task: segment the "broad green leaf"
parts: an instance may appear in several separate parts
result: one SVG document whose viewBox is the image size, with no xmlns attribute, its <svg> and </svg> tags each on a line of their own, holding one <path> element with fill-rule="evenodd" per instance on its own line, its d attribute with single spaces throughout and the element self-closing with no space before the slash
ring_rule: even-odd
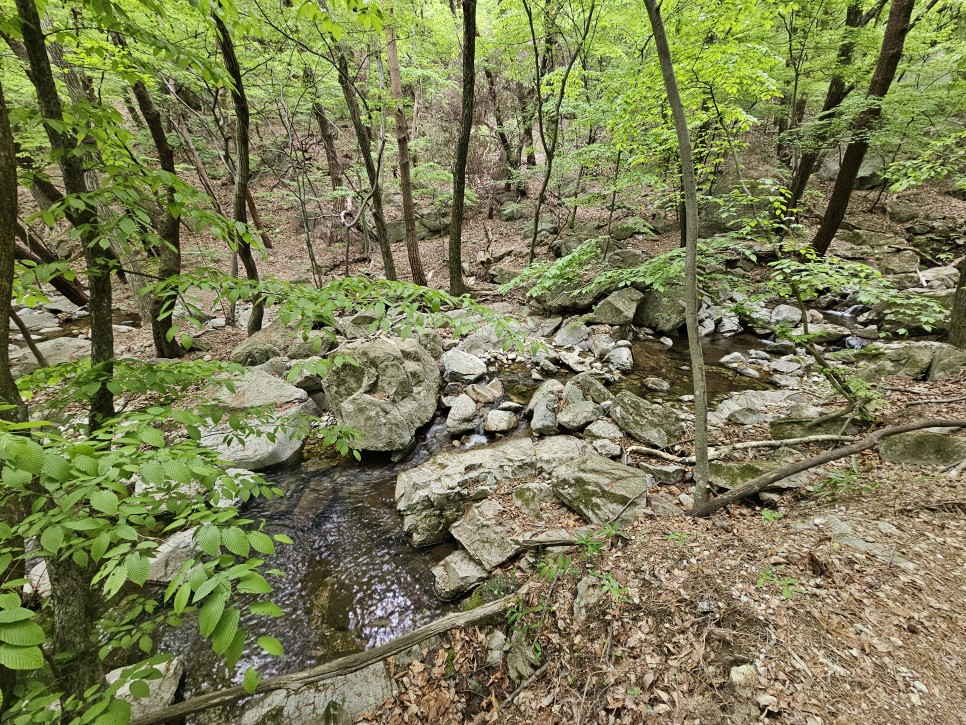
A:
<svg viewBox="0 0 966 725">
<path fill-rule="evenodd" d="M 0 641 L 13 645 L 20 646 L 33 646 L 45 643 L 45 635 L 42 628 L 33 621 L 26 620 L 22 620 L 17 622 L 3 625 L 0 625 Z"/>
<path fill-rule="evenodd" d="M 128 685 L 131 695 L 136 698 L 141 699 L 149 697 L 151 693 L 149 685 L 143 680 L 133 680 Z"/>
<path fill-rule="evenodd" d="M 216 527 L 209 524 L 201 527 L 196 534 L 195 539 L 197 545 L 199 549 L 210 556 L 214 557 L 220 555 L 221 535 L 221 531 Z"/>
<path fill-rule="evenodd" d="M 224 547 L 229 551 L 240 556 L 248 556 L 250 550 L 250 546 L 248 537 L 242 529 L 236 526 L 232 526 L 222 531 L 221 541 Z"/>
<path fill-rule="evenodd" d="M 39 647 L 18 647 L 4 644 L 0 644 L 0 664 L 12 670 L 28 670 L 39 669 L 44 666 L 44 661 L 42 653 Z"/>
<path fill-rule="evenodd" d="M 243 686 L 246 692 L 250 694 L 254 694 L 259 684 L 259 677 L 255 667 L 250 667 L 245 670 L 243 681 Z"/>
<path fill-rule="evenodd" d="M 199 629 L 202 635 L 207 638 L 213 633 L 220 620 L 225 608 L 227 598 L 227 594 L 223 595 L 215 594 L 207 598 L 200 610 L 199 615 Z"/>
<path fill-rule="evenodd" d="M 97 510 L 106 514 L 113 514 L 117 511 L 119 500 L 116 494 L 108 490 L 101 489 L 96 491 L 91 494 L 90 499 L 91 505 Z"/>
<path fill-rule="evenodd" d="M 282 646 L 278 639 L 270 636 L 262 636 L 258 638 L 257 643 L 263 650 L 269 654 L 277 656 L 282 656 L 284 653 Z"/>
<path fill-rule="evenodd" d="M 58 525 L 53 525 L 45 528 L 40 538 L 41 546 L 46 550 L 52 553 L 57 553 L 63 544 L 64 540 L 64 533 L 62 527 Z"/>
<path fill-rule="evenodd" d="M 240 618 L 240 612 L 237 608 L 231 607 L 224 612 L 211 637 L 213 649 L 219 655 L 223 655 L 232 643 L 238 631 L 238 625 Z"/>
</svg>

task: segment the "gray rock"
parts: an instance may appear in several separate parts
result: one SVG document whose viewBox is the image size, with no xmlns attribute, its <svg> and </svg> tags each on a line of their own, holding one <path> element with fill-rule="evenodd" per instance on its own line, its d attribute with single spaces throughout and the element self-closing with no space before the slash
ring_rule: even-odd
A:
<svg viewBox="0 0 966 725">
<path fill-rule="evenodd" d="M 540 435 L 551 435 L 557 432 L 556 410 L 558 403 L 558 398 L 564 390 L 563 384 L 556 380 L 548 380 L 543 383 L 533 395 L 527 407 L 526 412 L 532 418 L 531 427 L 534 433 Z"/>
<path fill-rule="evenodd" d="M 634 249 L 612 250 L 607 256 L 605 261 L 608 266 L 614 269 L 633 269 L 641 266 L 648 261 L 648 256 L 642 252 Z"/>
<path fill-rule="evenodd" d="M 431 572 L 434 577 L 434 585 L 436 593 L 443 599 L 453 599 L 462 595 L 487 578 L 488 572 L 465 551 L 458 549 L 432 568 Z"/>
<path fill-rule="evenodd" d="M 616 344 L 615 340 L 610 335 L 602 334 L 593 334 L 589 339 L 590 347 L 591 351 L 597 358 L 602 359 L 615 348 Z"/>
<path fill-rule="evenodd" d="M 653 392 L 664 393 L 670 391 L 671 387 L 670 382 L 658 377 L 647 377 L 642 382 L 643 387 Z"/>
<path fill-rule="evenodd" d="M 723 356 L 719 362 L 724 365 L 740 365 L 746 362 L 745 356 L 740 352 L 733 352 Z"/>
<path fill-rule="evenodd" d="M 735 411 L 743 409 L 760 412 L 763 416 L 763 420 L 771 420 L 778 415 L 787 415 L 787 407 L 793 404 L 806 402 L 804 397 L 799 391 L 769 391 L 747 391 L 732 394 L 720 402 L 715 410 L 709 414 L 709 425 L 723 425 Z"/>
<path fill-rule="evenodd" d="M 403 528 L 417 546 L 437 543 L 445 538 L 449 525 L 462 516 L 471 491 L 479 488 L 492 490 L 499 482 L 547 474 L 555 467 L 586 453 L 587 447 L 583 441 L 567 436 L 555 436 L 536 443 L 530 438 L 508 438 L 491 445 L 460 451 L 448 451 L 438 454 L 429 461 L 399 474 L 397 478 L 395 496 L 397 509 L 403 516 Z"/>
<path fill-rule="evenodd" d="M 91 351 L 91 344 L 89 340 L 69 337 L 61 337 L 50 340 L 38 342 L 37 347 L 49 365 L 53 365 L 80 360 L 89 356 Z M 40 367 L 32 352 L 28 349 L 23 352 L 19 363 L 12 367 L 11 372 L 14 378 L 29 374 L 35 371 Z"/>
<path fill-rule="evenodd" d="M 600 583 L 600 579 L 591 575 L 582 578 L 577 585 L 577 589 L 573 604 L 573 611 L 574 617 L 577 622 L 585 621 L 589 613 L 588 610 L 594 606 L 602 598 L 603 594 Z"/>
<path fill-rule="evenodd" d="M 595 321 L 602 324 L 619 325 L 625 325 L 633 322 L 638 305 L 645 295 L 632 287 L 625 287 L 610 294 L 596 306 L 593 313 Z"/>
<path fill-rule="evenodd" d="M 885 275 L 914 273 L 919 270 L 919 256 L 916 252 L 909 250 L 893 251 L 889 250 L 879 255 L 877 259 L 879 270 Z"/>
<path fill-rule="evenodd" d="M 257 433 L 245 435 L 243 439 L 227 425 L 221 425 L 201 430 L 200 444 L 214 451 L 231 466 L 252 471 L 258 471 L 283 464 L 291 460 L 299 453 L 309 432 L 307 418 L 318 414 L 318 409 L 313 401 L 308 400 L 287 409 L 272 414 L 252 425 Z"/>
<path fill-rule="evenodd" d="M 446 432 L 452 435 L 456 435 L 477 429 L 479 418 L 476 402 L 469 396 L 464 393 L 455 398 L 451 406 L 446 422 Z"/>
<path fill-rule="evenodd" d="M 396 451 L 405 449 L 412 443 L 416 430 L 430 420 L 436 411 L 436 403 L 441 381 L 437 363 L 414 339 L 377 339 L 351 343 L 344 348 L 344 353 L 357 361 L 357 365 L 347 364 L 332 368 L 323 381 L 326 405 L 341 425 L 360 431 L 364 434 L 357 444 L 364 450 L 379 451 Z"/>
<path fill-rule="evenodd" d="M 461 348 L 466 352 L 477 357 L 485 356 L 493 352 L 502 350 L 502 345 L 500 340 L 493 325 L 487 324 L 482 326 L 474 333 L 466 337 L 461 344 Z"/>
<path fill-rule="evenodd" d="M 194 544 L 194 537 L 197 527 L 177 532 L 164 541 L 155 551 L 149 566 L 148 582 L 160 584 L 168 584 L 178 575 L 183 565 L 197 554 Z"/>
<path fill-rule="evenodd" d="M 583 373 L 577 375 L 567 383 L 567 388 L 575 388 L 583 395 L 578 399 L 589 399 L 598 404 L 602 404 L 613 400 L 613 394 L 609 392 L 602 382 L 600 377 L 593 373 Z M 565 392 L 565 397 L 572 400 Z"/>
<path fill-rule="evenodd" d="M 622 455 L 623 451 L 620 445 L 611 440 L 603 439 L 597 439 L 591 442 L 597 453 L 608 458 L 615 458 Z"/>
<path fill-rule="evenodd" d="M 932 381 L 945 379 L 959 376 L 966 368 L 966 350 L 962 350 L 950 345 L 943 345 L 936 349 L 928 374 L 928 380 Z"/>
<path fill-rule="evenodd" d="M 651 235 L 655 234 L 654 228 L 645 220 L 639 217 L 629 217 L 625 219 L 611 223 L 610 228 L 610 236 L 614 239 L 620 241 L 624 241 L 637 234 L 642 234 Z"/>
<path fill-rule="evenodd" d="M 517 220 L 522 218 L 524 214 L 523 206 L 517 203 L 509 203 L 502 206 L 499 211 L 499 217 L 501 221 L 508 222 Z"/>
<path fill-rule="evenodd" d="M 502 397 L 504 393 L 502 384 L 498 381 L 493 381 L 487 385 L 473 384 L 467 386 L 465 393 L 478 403 L 486 404 L 490 404 L 494 403 Z"/>
<path fill-rule="evenodd" d="M 428 328 L 423 328 L 418 331 L 416 335 L 416 339 L 418 343 L 430 356 L 434 360 L 439 360 L 443 353 L 443 345 L 442 340 L 439 334 L 436 330 Z"/>
<path fill-rule="evenodd" d="M 590 364 L 586 361 L 578 354 L 574 352 L 565 351 L 561 351 L 558 356 L 561 362 L 573 371 L 579 373 L 588 372 L 592 369 Z"/>
<path fill-rule="evenodd" d="M 297 331 L 284 324 L 281 320 L 277 320 L 249 337 L 233 349 L 230 357 L 231 361 L 248 366 L 260 365 L 271 358 L 286 355 L 291 346 L 297 341 L 301 341 L 301 334 Z M 309 351 L 309 355 L 319 353 Z"/>
<path fill-rule="evenodd" d="M 471 557 L 486 569 L 491 570 L 508 560 L 523 548 L 521 541 L 522 533 L 510 519 L 500 503 L 492 499 L 487 499 L 473 505 L 464 516 L 450 527 L 450 532 L 458 542 L 462 544 Z"/>
<path fill-rule="evenodd" d="M 616 395 L 610 412 L 611 416 L 622 430 L 637 440 L 650 446 L 662 449 L 682 438 L 684 430 L 680 420 L 674 412 L 666 408 L 653 405 L 626 390 Z"/>
<path fill-rule="evenodd" d="M 956 464 L 966 458 L 966 438 L 954 435 L 923 430 L 891 436 L 883 439 L 878 445 L 878 451 L 881 458 L 889 462 L 931 466 Z"/>
<path fill-rule="evenodd" d="M 247 704 L 238 725 L 348 725 L 356 721 L 362 713 L 372 710 L 396 693 L 396 684 L 388 673 L 384 662 L 380 661 L 351 674 L 338 676 L 318 684 L 304 686 L 295 691 L 275 690 Z"/>
<path fill-rule="evenodd" d="M 298 334 L 287 350 L 287 356 L 294 360 L 323 355 L 331 348 L 334 342 L 333 334 L 324 330 L 311 330 L 306 333 Z"/>
<path fill-rule="evenodd" d="M 501 433 L 505 433 L 513 431 L 517 425 L 517 418 L 514 412 L 498 410 L 490 410 L 486 416 L 484 424 L 484 430 L 488 432 Z"/>
<path fill-rule="evenodd" d="M 14 313 L 30 331 L 37 331 L 43 328 L 54 327 L 58 327 L 59 323 L 57 316 L 49 312 L 39 309 L 22 309 Z M 10 330 L 18 330 L 16 323 L 11 319 L 8 324 Z"/>
<path fill-rule="evenodd" d="M 525 322 L 527 329 L 531 331 L 537 337 L 548 337 L 554 333 L 560 326 L 564 318 L 558 317 L 543 318 L 543 317 L 532 316 L 526 318 Z"/>
<path fill-rule="evenodd" d="M 579 292 L 570 284 L 557 287 L 537 295 L 536 302 L 546 311 L 553 314 L 568 312 L 582 312 L 591 308 L 596 300 L 605 293 L 594 291 L 585 291 Z"/>
<path fill-rule="evenodd" d="M 566 322 L 557 333 L 553 340 L 553 344 L 558 347 L 569 348 L 575 347 L 589 338 L 591 333 L 590 329 L 579 319 L 571 319 Z"/>
<path fill-rule="evenodd" d="M 487 371 L 486 364 L 478 357 L 457 348 L 453 348 L 442 355 L 442 360 L 444 367 L 444 380 L 448 382 L 457 382 L 472 383 L 485 375 Z"/>
<path fill-rule="evenodd" d="M 149 687 L 149 696 L 142 698 L 136 698 L 130 693 L 130 683 L 122 685 L 117 691 L 115 696 L 119 699 L 129 702 L 131 706 L 130 719 L 141 718 L 156 713 L 174 702 L 175 697 L 182 678 L 184 667 L 183 660 L 179 657 L 174 657 L 166 662 L 152 666 L 161 674 L 160 678 L 143 681 Z M 106 673 L 105 678 L 108 685 L 112 685 L 119 680 L 126 670 L 135 671 L 140 668 L 136 666 L 129 668 L 119 668 Z"/>
<path fill-rule="evenodd" d="M 578 431 L 582 430 L 599 418 L 602 414 L 600 407 L 594 403 L 588 401 L 582 402 L 570 403 L 562 408 L 557 415 L 557 421 L 559 425 L 571 431 Z"/>
<path fill-rule="evenodd" d="M 610 421 L 605 419 L 601 419 L 594 422 L 585 428 L 583 432 L 585 439 L 592 440 L 597 439 L 616 440 L 622 438 L 623 434 L 619 427 Z"/>
<path fill-rule="evenodd" d="M 683 467 L 674 465 L 660 465 L 641 462 L 637 464 L 641 470 L 653 477 L 657 483 L 666 484 L 675 484 L 685 480 L 686 472 Z"/>
<path fill-rule="evenodd" d="M 662 291 L 652 290 L 645 292 L 641 300 L 634 318 L 634 325 L 647 327 L 659 334 L 674 332 L 679 329 L 685 324 L 684 311 L 684 285 L 672 284 Z"/>
<path fill-rule="evenodd" d="M 622 372 L 631 372 L 633 369 L 633 357 L 631 349 L 626 347 L 617 347 L 605 356 L 605 362 L 613 368 Z"/>
<path fill-rule="evenodd" d="M 774 325 L 798 325 L 802 319 L 802 313 L 800 308 L 796 306 L 785 304 L 779 304 L 771 311 L 771 323 Z"/>
<path fill-rule="evenodd" d="M 537 520 L 542 518 L 540 503 L 554 501 L 553 489 L 545 483 L 529 483 L 519 485 L 514 488 L 511 495 L 517 507 L 530 518 Z"/>
<path fill-rule="evenodd" d="M 615 519 L 622 523 L 629 523 L 638 517 L 646 506 L 646 492 L 653 484 L 653 480 L 642 471 L 621 464 L 599 455 L 591 455 L 582 457 L 559 467 L 553 472 L 552 484 L 556 497 L 592 524 L 603 525 Z"/>
<path fill-rule="evenodd" d="M 209 393 L 209 397 L 216 402 L 232 410 L 246 410 L 264 407 L 278 408 L 290 404 L 301 404 L 309 398 L 305 391 L 259 369 L 249 369 L 241 377 L 230 380 L 232 389 L 222 386 L 215 387 Z"/>
</svg>

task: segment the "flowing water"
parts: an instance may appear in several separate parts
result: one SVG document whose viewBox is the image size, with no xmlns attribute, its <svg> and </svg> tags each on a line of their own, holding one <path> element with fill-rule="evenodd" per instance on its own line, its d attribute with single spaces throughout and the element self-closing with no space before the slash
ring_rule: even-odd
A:
<svg viewBox="0 0 966 725">
<path fill-rule="evenodd" d="M 257 500 L 243 511 L 250 519 L 265 519 L 267 532 L 288 534 L 296 543 L 281 547 L 272 562 L 283 574 L 269 578 L 277 590 L 273 598 L 285 612 L 275 621 L 243 614 L 242 626 L 250 632 L 273 635 L 284 644 L 285 657 L 268 657 L 256 648 L 248 649 L 238 667 L 230 670 L 198 636 L 195 621 L 164 633 L 159 643 L 161 651 L 181 654 L 187 665 L 181 697 L 190 697 L 238 682 L 247 665 L 256 665 L 262 677 L 300 670 L 351 653 L 382 644 L 438 617 L 453 607 L 435 596 L 430 568 L 453 550 L 451 543 L 420 550 L 409 545 L 394 505 L 395 478 L 400 472 L 424 461 L 451 443 L 444 430 L 445 419 L 439 415 L 420 435 L 417 449 L 402 463 L 392 463 L 387 457 L 368 455 L 363 462 L 312 461 L 270 475 L 287 493 L 273 501 Z M 670 350 L 656 340 L 634 343 L 635 371 L 613 386 L 656 398 L 692 393 L 686 345 L 678 339 Z M 751 336 L 706 341 L 709 386 L 713 397 L 762 385 L 715 364 L 726 353 L 748 350 L 761 344 Z M 530 370 L 522 366 L 500 372 L 510 398 L 526 403 L 538 383 L 530 378 Z M 653 375 L 671 382 L 671 391 L 660 397 L 642 390 L 640 380 Z M 466 445 L 482 444 L 486 440 L 477 434 Z"/>
</svg>

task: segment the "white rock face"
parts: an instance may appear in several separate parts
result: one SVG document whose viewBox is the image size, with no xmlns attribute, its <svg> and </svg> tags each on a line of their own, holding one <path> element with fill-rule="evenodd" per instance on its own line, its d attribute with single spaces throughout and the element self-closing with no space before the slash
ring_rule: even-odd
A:
<svg viewBox="0 0 966 725">
<path fill-rule="evenodd" d="M 485 375 L 487 371 L 486 364 L 479 358 L 455 347 L 443 354 L 442 359 L 444 367 L 444 379 L 448 382 L 455 382 L 472 383 Z"/>
<path fill-rule="evenodd" d="M 509 432 L 515 429 L 517 424 L 517 417 L 512 411 L 492 410 L 487 413 L 484 425 L 484 430 L 488 432 L 501 433 Z"/>
<path fill-rule="evenodd" d="M 800 308 L 792 305 L 784 304 L 779 304 L 771 311 L 771 322 L 773 325 L 786 324 L 796 325 L 802 321 L 802 313 Z"/>
<path fill-rule="evenodd" d="M 150 562 L 148 581 L 153 583 L 168 584 L 177 576 L 183 564 L 195 555 L 194 536 L 198 527 L 194 527 L 177 532 L 161 544 L 155 551 L 155 555 Z"/>
<path fill-rule="evenodd" d="M 173 703 L 184 669 L 183 660 L 177 656 L 166 662 L 154 667 L 163 674 L 160 679 L 145 680 L 145 684 L 149 687 L 150 695 L 145 698 L 135 698 L 130 692 L 129 684 L 122 685 L 116 694 L 118 698 L 130 702 L 132 719 L 141 718 L 159 711 Z M 112 684 L 118 680 L 124 670 L 130 668 L 118 668 L 106 674 L 105 678 L 108 684 Z"/>
</svg>

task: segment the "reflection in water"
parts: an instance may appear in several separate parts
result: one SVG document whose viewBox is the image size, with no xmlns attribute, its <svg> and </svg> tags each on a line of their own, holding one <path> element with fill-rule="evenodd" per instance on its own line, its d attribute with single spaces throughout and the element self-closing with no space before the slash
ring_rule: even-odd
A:
<svg viewBox="0 0 966 725">
<path fill-rule="evenodd" d="M 241 625 L 251 634 L 268 634 L 281 640 L 286 656 L 279 658 L 266 656 L 254 645 L 247 650 L 241 662 L 231 671 L 198 635 L 196 622 L 188 621 L 182 628 L 164 633 L 159 649 L 184 656 L 187 665 L 183 696 L 188 697 L 239 682 L 241 673 L 254 664 L 262 676 L 292 672 L 390 641 L 444 614 L 450 607 L 435 596 L 430 568 L 452 550 L 451 544 L 416 550 L 406 539 L 394 506 L 395 475 L 402 470 L 425 460 L 446 442 L 441 419 L 432 425 L 425 441 L 406 464 L 395 465 L 377 457 L 360 464 L 351 461 L 325 471 L 310 472 L 312 465 L 271 475 L 287 493 L 274 501 L 256 501 L 242 512 L 251 519 L 266 521 L 266 533 L 287 533 L 295 545 L 278 547 L 277 555 L 269 562 L 283 573 L 269 578 L 276 590 L 273 599 L 282 609 L 283 616 L 275 620 L 243 614 Z"/>
</svg>

